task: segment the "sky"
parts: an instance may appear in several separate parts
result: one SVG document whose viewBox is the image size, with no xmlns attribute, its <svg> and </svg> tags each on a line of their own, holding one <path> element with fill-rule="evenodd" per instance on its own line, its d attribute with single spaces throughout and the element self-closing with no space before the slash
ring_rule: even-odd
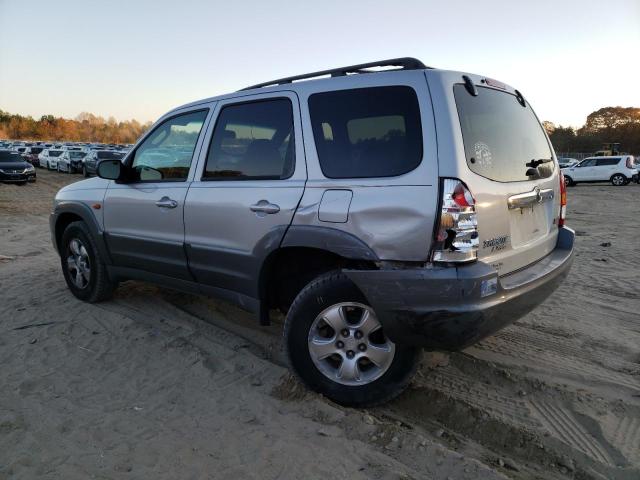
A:
<svg viewBox="0 0 640 480">
<path fill-rule="evenodd" d="M 413 56 L 434 67 L 478 73 L 507 83 L 522 91 L 541 119 L 564 125 L 581 126 L 589 113 L 603 106 L 640 106 L 640 0 L 489 0 L 479 1 L 325 0 L 307 3 L 303 0 L 235 1 L 157 0 L 0 0 L 0 110 L 37 117 L 46 114 L 71 118 L 84 111 L 121 120 L 153 121 L 165 112 L 184 103 L 232 91 L 259 82 L 300 73 L 394 57 Z"/>
</svg>

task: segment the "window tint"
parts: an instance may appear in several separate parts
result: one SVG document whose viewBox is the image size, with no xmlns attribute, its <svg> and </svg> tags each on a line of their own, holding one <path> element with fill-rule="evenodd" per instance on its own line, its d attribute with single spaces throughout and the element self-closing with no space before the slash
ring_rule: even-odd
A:
<svg viewBox="0 0 640 480">
<path fill-rule="evenodd" d="M 621 159 L 620 157 L 611 157 L 613 158 L 599 159 L 597 161 L 597 166 L 610 166 L 617 165 Z"/>
<path fill-rule="evenodd" d="M 519 103 L 515 96 L 509 93 L 484 87 L 478 87 L 478 96 L 470 96 L 463 84 L 457 84 L 453 88 L 463 139 L 468 167 L 474 172 L 489 179 L 502 182 L 523 181 L 539 178 L 546 178 L 552 175 L 554 168 L 550 146 L 538 120 L 528 104 L 524 107 Z M 536 175 L 528 176 L 533 171 Z"/>
<path fill-rule="evenodd" d="M 579 167 L 586 167 L 595 166 L 597 161 L 596 159 L 589 159 L 585 160 L 579 164 Z"/>
<path fill-rule="evenodd" d="M 295 165 L 292 104 L 288 99 L 275 99 L 225 106 L 219 114 L 209 148 L 203 179 L 214 180 L 279 179 L 289 178 L 293 173 Z"/>
<path fill-rule="evenodd" d="M 208 111 L 202 110 L 185 114 L 168 119 L 154 130 L 135 151 L 131 166 L 135 169 L 141 181 L 182 181 L 187 178 L 196 144 Z M 104 154 L 108 154 L 110 158 L 122 158 L 124 154 L 119 152 L 99 152 L 97 157 L 102 159 Z"/>
<path fill-rule="evenodd" d="M 420 164 L 422 157 L 422 131 L 417 97 L 412 87 L 381 87 L 335 91 L 310 95 L 309 101 L 310 116 L 318 155 L 323 174 L 329 178 L 349 178 L 386 177 L 404 174 L 416 168 Z"/>
</svg>

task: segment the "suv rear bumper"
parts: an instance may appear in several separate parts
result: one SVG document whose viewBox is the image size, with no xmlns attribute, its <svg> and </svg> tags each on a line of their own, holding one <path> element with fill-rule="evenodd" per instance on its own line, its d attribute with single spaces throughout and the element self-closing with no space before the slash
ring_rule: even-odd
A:
<svg viewBox="0 0 640 480">
<path fill-rule="evenodd" d="M 556 248 L 548 255 L 537 262 L 523 269 L 501 277 L 493 267 L 481 262 L 459 267 L 437 267 L 416 269 L 378 270 L 344 270 L 345 274 L 359 287 L 376 311 L 388 337 L 396 343 L 420 346 L 434 350 L 460 350 L 492 334 L 526 314 L 547 298 L 557 287 L 569 272 L 573 258 L 574 231 L 563 226 L 559 232 Z M 481 297 L 481 290 L 495 282 L 495 293 Z"/>
</svg>

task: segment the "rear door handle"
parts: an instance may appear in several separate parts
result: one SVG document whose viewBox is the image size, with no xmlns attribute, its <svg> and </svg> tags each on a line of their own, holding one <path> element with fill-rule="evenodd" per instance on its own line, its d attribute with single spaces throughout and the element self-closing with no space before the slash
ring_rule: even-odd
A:
<svg viewBox="0 0 640 480">
<path fill-rule="evenodd" d="M 165 208 L 172 209 L 177 207 L 178 203 L 178 202 L 166 196 L 164 196 L 159 200 L 155 202 L 156 206 L 157 206 L 161 208 Z"/>
<path fill-rule="evenodd" d="M 261 200 L 258 202 L 250 206 L 250 210 L 257 213 L 270 214 L 275 214 L 279 212 L 281 208 L 277 205 L 271 203 L 266 200 Z"/>
</svg>

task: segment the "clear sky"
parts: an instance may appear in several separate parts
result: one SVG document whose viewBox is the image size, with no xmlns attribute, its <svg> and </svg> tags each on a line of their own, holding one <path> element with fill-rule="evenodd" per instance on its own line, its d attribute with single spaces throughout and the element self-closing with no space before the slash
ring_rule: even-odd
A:
<svg viewBox="0 0 640 480">
<path fill-rule="evenodd" d="M 153 120 L 175 106 L 270 79 L 332 67 L 400 56 L 415 56 L 430 66 L 480 73 L 516 86 L 530 100 L 540 118 L 564 125 L 582 126 L 588 113 L 603 106 L 640 106 L 640 0 L 455 0 L 316 1 L 292 0 L 251 1 L 141 0 L 0 0 L 0 110 L 39 117 L 43 114 L 72 117 L 83 111 L 123 119 Z"/>
</svg>

